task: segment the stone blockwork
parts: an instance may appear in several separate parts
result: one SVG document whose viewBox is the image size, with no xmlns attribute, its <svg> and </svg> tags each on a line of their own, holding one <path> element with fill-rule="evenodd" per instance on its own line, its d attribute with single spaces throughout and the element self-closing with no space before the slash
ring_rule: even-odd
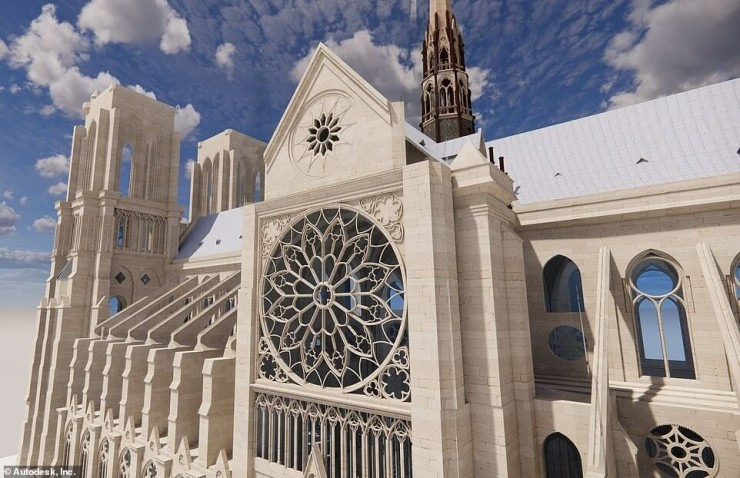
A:
<svg viewBox="0 0 740 478">
<path fill-rule="evenodd" d="M 191 185 L 191 224 L 179 224 L 182 211 L 175 202 L 179 137 L 174 131 L 174 109 L 119 86 L 109 88 L 86 104 L 86 124 L 74 129 L 69 196 L 57 206 L 59 218 L 47 291 L 41 302 L 19 461 L 23 464 L 80 464 L 85 478 L 378 477 L 541 477 L 569 471 L 568 476 L 645 478 L 672 467 L 675 476 L 740 477 L 740 380 L 738 294 L 733 282 L 740 253 L 740 173 L 531 204 L 517 203 L 515 180 L 483 156 L 483 134 L 426 147 L 431 140 L 407 129 L 402 104 L 390 102 L 322 44 L 316 51 L 269 145 L 230 130 L 202 142 Z M 457 53 L 448 0 L 431 0 L 433 11 Z M 637 275 L 642 269 L 664 278 L 657 293 Z M 125 195 L 120 188 L 128 157 L 132 166 Z M 652 316 L 642 307 L 662 303 Z M 435 48 L 451 45 L 429 37 Z"/>
</svg>

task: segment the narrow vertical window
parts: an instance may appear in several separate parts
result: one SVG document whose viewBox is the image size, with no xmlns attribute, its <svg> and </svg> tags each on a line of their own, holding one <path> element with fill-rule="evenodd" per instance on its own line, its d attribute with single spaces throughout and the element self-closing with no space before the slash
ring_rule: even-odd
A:
<svg viewBox="0 0 740 478">
<path fill-rule="evenodd" d="M 543 270 L 543 278 L 545 294 L 545 303 L 547 312 L 580 312 L 584 311 L 582 285 L 580 271 L 574 262 L 565 256 L 557 255 L 548 261 Z"/>
<path fill-rule="evenodd" d="M 126 196 L 131 196 L 131 182 L 132 162 L 134 154 L 134 150 L 130 144 L 126 144 L 123 148 L 121 154 L 119 172 L 119 187 L 118 189 L 121 195 Z"/>
<path fill-rule="evenodd" d="M 258 171 L 255 176 L 254 182 L 253 195 L 253 199 L 255 203 L 263 200 L 263 193 L 262 176 L 260 172 Z"/>
<path fill-rule="evenodd" d="M 695 377 L 681 277 L 673 264 L 654 254 L 648 254 L 633 267 L 629 276 L 637 337 L 643 375 L 692 379 Z"/>
<path fill-rule="evenodd" d="M 546 478 L 582 478 L 582 464 L 580 454 L 575 445 L 566 437 L 559 433 L 553 433 L 546 438 L 544 445 L 544 450 L 546 470 Z"/>
<path fill-rule="evenodd" d="M 109 309 L 110 317 L 122 311 L 125 307 L 123 300 L 119 296 L 114 296 L 109 299 Z"/>
<path fill-rule="evenodd" d="M 119 478 L 130 478 L 131 464 L 131 452 L 127 447 L 123 452 L 119 464 Z"/>
</svg>

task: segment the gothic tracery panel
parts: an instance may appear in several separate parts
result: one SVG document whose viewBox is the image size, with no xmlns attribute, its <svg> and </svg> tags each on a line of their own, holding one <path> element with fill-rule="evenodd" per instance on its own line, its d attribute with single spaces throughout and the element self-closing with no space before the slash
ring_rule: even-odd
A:
<svg viewBox="0 0 740 478">
<path fill-rule="evenodd" d="M 304 214 L 292 222 L 275 241 L 266 261 L 262 286 L 259 372 L 261 378 L 282 382 L 291 382 L 404 401 L 410 399 L 410 379 L 404 296 L 404 276 L 398 253 L 381 226 L 370 218 L 347 206 L 337 206 Z"/>
</svg>

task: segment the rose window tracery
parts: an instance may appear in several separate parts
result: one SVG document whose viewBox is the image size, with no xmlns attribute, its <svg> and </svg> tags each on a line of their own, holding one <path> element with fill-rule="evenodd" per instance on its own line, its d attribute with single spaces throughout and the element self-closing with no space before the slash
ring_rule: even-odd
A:
<svg viewBox="0 0 740 478">
<path fill-rule="evenodd" d="M 406 400 L 409 395 L 409 369 L 402 269 L 394 246 L 378 224 L 353 209 L 342 206 L 313 212 L 297 218 L 275 243 L 267 260 L 262 286 L 260 360 L 260 376 L 267 379 L 336 388 L 348 392 L 360 390 L 370 395 Z"/>
<path fill-rule="evenodd" d="M 355 124 L 351 122 L 349 112 L 353 106 L 352 100 L 344 94 L 339 92 L 329 92 L 320 95 L 307 103 L 291 132 L 289 154 L 291 160 L 296 168 L 303 173 L 310 176 L 320 176 L 338 164 L 341 159 L 347 157 L 352 150 L 355 132 Z"/>
<path fill-rule="evenodd" d="M 645 445 L 648 455 L 656 467 L 666 476 L 676 478 L 699 478 L 715 476 L 717 462 L 713 450 L 707 442 L 699 434 L 684 426 L 667 424 L 655 427 L 646 438 Z"/>
</svg>

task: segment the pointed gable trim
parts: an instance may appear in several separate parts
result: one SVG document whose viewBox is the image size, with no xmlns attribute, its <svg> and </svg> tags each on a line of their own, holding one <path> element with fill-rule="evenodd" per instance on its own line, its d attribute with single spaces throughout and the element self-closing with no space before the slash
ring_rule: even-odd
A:
<svg viewBox="0 0 740 478">
<path fill-rule="evenodd" d="M 372 109 L 381 117 L 385 118 L 390 125 L 391 121 L 391 102 L 351 68 L 324 44 L 320 43 L 316 49 L 303 76 L 300 81 L 264 153 L 267 170 L 271 167 L 276 149 L 285 141 L 289 134 L 291 126 L 299 114 L 301 107 L 310 100 L 308 96 L 317 80 L 325 69 L 333 70 L 334 74 L 347 86 L 346 92 L 358 92 L 368 106 Z"/>
</svg>

